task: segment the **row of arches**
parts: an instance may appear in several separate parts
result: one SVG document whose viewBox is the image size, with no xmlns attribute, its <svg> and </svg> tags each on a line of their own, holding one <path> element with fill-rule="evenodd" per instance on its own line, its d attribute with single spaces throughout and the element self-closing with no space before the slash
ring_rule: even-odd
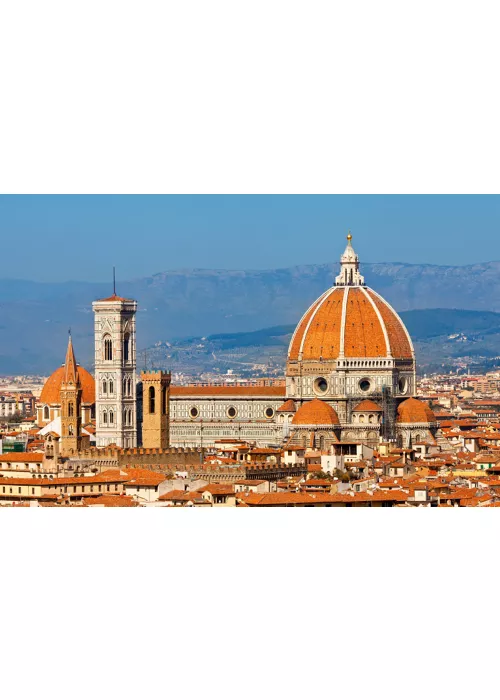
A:
<svg viewBox="0 0 500 700">
<path fill-rule="evenodd" d="M 102 425 L 106 426 L 109 425 L 114 425 L 115 421 L 115 413 L 112 409 L 108 410 L 105 409 L 102 413 Z M 124 408 L 123 411 L 123 422 L 124 426 L 130 427 L 134 425 L 133 408 Z"/>
<path fill-rule="evenodd" d="M 101 385 L 102 393 L 103 395 L 114 394 L 115 392 L 114 380 L 111 378 L 104 378 Z M 126 397 L 132 397 L 133 393 L 132 390 L 133 386 L 132 383 L 132 379 L 129 375 L 123 378 L 123 395 Z"/>
<path fill-rule="evenodd" d="M 343 367 L 357 367 L 361 368 L 372 367 L 389 367 L 392 365 L 391 361 L 383 360 L 342 360 L 338 362 L 338 366 Z"/>
<path fill-rule="evenodd" d="M 368 423 L 373 424 L 380 423 L 382 419 L 382 415 L 368 414 L 359 414 L 353 413 L 353 423 L 361 423 L 359 424 Z"/>
</svg>

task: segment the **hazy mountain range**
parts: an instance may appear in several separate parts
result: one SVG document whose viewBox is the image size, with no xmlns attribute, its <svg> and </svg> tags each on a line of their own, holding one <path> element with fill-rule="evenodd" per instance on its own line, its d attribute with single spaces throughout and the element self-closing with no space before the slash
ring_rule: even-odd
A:
<svg viewBox="0 0 500 700">
<path fill-rule="evenodd" d="M 254 331 L 268 327 L 296 323 L 309 304 L 331 285 L 339 267 L 338 262 L 264 271 L 184 270 L 161 272 L 150 277 L 118 283 L 118 294 L 138 299 L 137 328 L 139 349 L 188 336 L 199 337 L 216 334 Z M 78 359 L 84 364 L 91 365 L 93 352 L 93 323 L 91 304 L 93 300 L 111 294 L 111 285 L 80 282 L 48 283 L 0 279 L 0 373 L 49 372 L 64 360 L 68 327 L 71 327 Z M 364 263 L 361 268 L 367 282 L 399 311 L 418 309 L 458 309 L 500 311 L 500 261 L 466 266 L 413 265 L 402 263 Z M 427 314 L 423 322 L 432 324 L 434 316 Z"/>
</svg>

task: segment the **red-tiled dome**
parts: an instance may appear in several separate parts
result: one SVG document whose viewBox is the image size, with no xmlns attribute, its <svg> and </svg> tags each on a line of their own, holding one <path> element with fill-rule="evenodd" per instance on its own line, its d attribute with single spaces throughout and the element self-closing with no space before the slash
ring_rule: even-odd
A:
<svg viewBox="0 0 500 700">
<path fill-rule="evenodd" d="M 359 412 L 363 411 L 368 412 L 382 412 L 383 409 L 375 402 L 368 399 L 365 399 L 358 404 L 353 410 L 355 412 Z"/>
<path fill-rule="evenodd" d="M 310 307 L 300 321 L 293 336 L 289 347 L 288 360 L 297 360 L 312 361 L 337 359 L 340 355 L 346 358 L 382 358 L 413 359 L 413 349 L 410 338 L 402 321 L 393 309 L 381 297 L 368 287 L 362 286 L 336 286 L 331 288 Z"/>
<path fill-rule="evenodd" d="M 436 422 L 436 416 L 428 404 L 415 398 L 409 398 L 400 404 L 397 411 L 397 422 L 402 423 L 423 423 Z"/>
<path fill-rule="evenodd" d="M 46 380 L 39 399 L 39 404 L 60 404 L 60 390 L 64 377 L 65 368 L 63 364 Z M 82 391 L 81 399 L 82 403 L 86 403 L 91 404 L 95 403 L 95 381 L 91 374 L 82 366 L 78 365 L 78 373 L 80 380 Z"/>
<path fill-rule="evenodd" d="M 318 399 L 314 399 L 302 405 L 298 410 L 292 420 L 292 425 L 340 425 L 339 418 L 335 410 L 327 403 Z"/>
</svg>

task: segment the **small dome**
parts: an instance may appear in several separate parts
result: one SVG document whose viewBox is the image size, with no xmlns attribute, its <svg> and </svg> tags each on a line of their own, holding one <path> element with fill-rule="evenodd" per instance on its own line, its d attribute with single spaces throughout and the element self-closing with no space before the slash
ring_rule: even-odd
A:
<svg viewBox="0 0 500 700">
<path fill-rule="evenodd" d="M 291 413 L 296 411 L 296 409 L 295 402 L 291 399 L 286 400 L 277 410 L 277 412 L 282 412 Z"/>
<path fill-rule="evenodd" d="M 57 405 L 61 403 L 60 396 L 61 385 L 64 380 L 65 367 L 64 365 L 56 369 L 53 373 L 46 381 L 42 390 L 38 403 L 41 404 Z M 81 399 L 82 403 L 92 404 L 95 403 L 95 381 L 91 374 L 82 366 L 78 365 L 78 373 L 82 390 Z"/>
<path fill-rule="evenodd" d="M 409 398 L 400 404 L 397 411 L 397 423 L 427 423 L 436 422 L 436 416 L 428 404 L 415 398 Z"/>
<path fill-rule="evenodd" d="M 319 399 L 313 399 L 300 407 L 292 420 L 292 425 L 339 425 L 340 423 L 337 413 L 329 404 Z"/>
<path fill-rule="evenodd" d="M 353 412 L 360 412 L 362 411 L 367 412 L 371 411 L 372 412 L 382 412 L 382 408 L 377 404 L 369 399 L 365 399 L 358 404 L 353 410 Z"/>
</svg>

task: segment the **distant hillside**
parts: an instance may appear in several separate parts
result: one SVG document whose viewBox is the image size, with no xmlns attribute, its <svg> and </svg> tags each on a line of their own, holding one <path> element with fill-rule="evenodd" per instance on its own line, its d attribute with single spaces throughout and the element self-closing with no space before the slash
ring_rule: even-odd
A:
<svg viewBox="0 0 500 700">
<path fill-rule="evenodd" d="M 209 334 L 231 334 L 296 323 L 305 310 L 333 281 L 339 267 L 338 262 L 281 269 L 257 271 L 183 270 L 162 272 L 146 278 L 119 283 L 118 293 L 138 299 L 139 305 L 137 321 L 138 343 L 140 348 L 189 336 L 203 337 Z M 78 359 L 87 366 L 92 362 L 93 344 L 92 300 L 110 293 L 109 284 L 74 283 L 46 284 L 17 280 L 0 280 L 0 373 L 48 372 L 63 361 L 68 327 L 71 327 Z M 492 262 L 460 267 L 391 263 L 361 264 L 367 282 L 399 311 L 460 308 L 484 312 L 500 312 L 500 262 Z"/>
<path fill-rule="evenodd" d="M 208 336 L 207 340 L 217 344 L 220 349 L 225 349 L 260 346 L 271 346 L 287 344 L 289 339 L 295 328 L 295 324 L 287 324 L 245 333 L 219 334 Z"/>
<path fill-rule="evenodd" d="M 437 308 L 433 309 L 416 310 L 401 312 L 400 314 L 412 338 L 416 340 L 425 340 L 435 337 L 460 333 L 468 335 L 480 334 L 485 335 L 496 334 L 500 332 L 500 313 L 493 312 Z"/>
</svg>

